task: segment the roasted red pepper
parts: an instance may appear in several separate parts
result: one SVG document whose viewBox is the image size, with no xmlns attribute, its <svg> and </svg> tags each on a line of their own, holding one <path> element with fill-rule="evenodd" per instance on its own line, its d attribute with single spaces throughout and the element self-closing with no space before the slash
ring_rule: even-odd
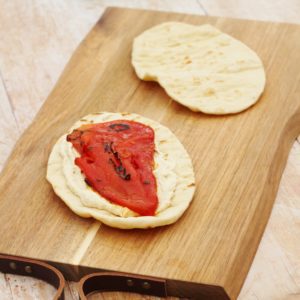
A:
<svg viewBox="0 0 300 300">
<path fill-rule="evenodd" d="M 158 205 L 156 178 L 153 173 L 154 163 L 154 132 L 152 128 L 143 124 L 137 122 L 126 120 L 118 120 L 109 122 L 85 125 L 75 130 L 67 136 L 67 141 L 71 142 L 81 156 L 75 159 L 75 163 L 81 170 L 85 177 L 85 182 L 102 196 L 113 203 L 128 208 L 137 213 L 144 216 L 150 216 L 154 215 Z"/>
</svg>

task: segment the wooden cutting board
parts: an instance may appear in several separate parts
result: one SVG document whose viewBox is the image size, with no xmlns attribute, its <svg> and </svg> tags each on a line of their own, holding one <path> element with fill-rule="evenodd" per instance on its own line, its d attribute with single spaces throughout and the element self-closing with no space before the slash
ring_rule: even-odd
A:
<svg viewBox="0 0 300 300">
<path fill-rule="evenodd" d="M 186 15 L 114 8 L 110 7 L 74 53 L 54 89 L 31 125 L 18 142 L 0 177 L 0 224 L 2 231 L 0 246 L 0 253 L 24 256 L 49 261 L 60 268 L 69 279 L 76 279 L 93 269 L 103 269 L 157 277 L 167 279 L 168 289 L 172 295 L 200 299 L 235 299 L 241 288 L 255 253 L 272 208 L 281 175 L 293 140 L 300 133 L 300 27 L 296 25 Z M 124 231 L 110 228 L 91 219 L 83 219 L 72 213 L 54 193 L 45 178 L 47 160 L 53 144 L 76 120 L 85 115 L 96 111 L 125 111 L 137 113 L 153 119 L 169 127 L 180 139 L 192 157 L 196 175 L 197 190 L 191 206 L 181 219 L 173 225 L 149 230 L 136 230 Z M 257 52 L 264 63 L 267 75 L 267 84 L 263 97 L 255 106 L 240 114 L 229 116 L 210 116 L 193 112 L 171 100 L 157 83 L 143 82 L 138 79 L 130 63 L 131 46 L 134 37 L 151 26 L 170 20 L 200 24 L 209 23 L 244 42 Z"/>
</svg>

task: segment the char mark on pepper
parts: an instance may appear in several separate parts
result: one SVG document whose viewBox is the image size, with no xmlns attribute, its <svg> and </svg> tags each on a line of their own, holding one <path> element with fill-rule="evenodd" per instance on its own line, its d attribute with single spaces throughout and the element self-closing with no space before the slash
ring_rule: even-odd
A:
<svg viewBox="0 0 300 300">
<path fill-rule="evenodd" d="M 125 130 L 129 130 L 130 128 L 130 126 L 128 124 L 117 123 L 109 125 L 109 128 L 117 132 L 123 131 Z"/>
<path fill-rule="evenodd" d="M 66 140 L 70 142 L 71 141 L 73 141 L 79 139 L 83 133 L 83 131 L 76 129 L 71 132 L 73 133 L 68 134 Z"/>
<path fill-rule="evenodd" d="M 118 152 L 113 149 L 113 142 L 109 143 L 105 143 L 104 146 L 104 152 L 107 152 L 108 154 L 112 153 L 113 154 L 113 158 L 109 158 L 108 162 L 113 165 L 115 171 L 119 177 L 127 181 L 131 179 L 131 175 L 128 173 L 127 172 L 123 165 L 118 153 Z"/>
</svg>

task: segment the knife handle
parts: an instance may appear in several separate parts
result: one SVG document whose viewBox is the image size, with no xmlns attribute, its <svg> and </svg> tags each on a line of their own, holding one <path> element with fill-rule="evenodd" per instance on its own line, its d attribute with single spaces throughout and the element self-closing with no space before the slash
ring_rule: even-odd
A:
<svg viewBox="0 0 300 300">
<path fill-rule="evenodd" d="M 163 297 L 167 297 L 166 284 L 166 280 L 158 279 L 150 277 L 128 274 L 124 273 L 110 272 L 99 272 L 87 275 L 81 278 L 79 282 L 78 290 L 79 294 L 81 300 L 87 300 L 87 295 L 94 292 L 115 291 L 136 293 L 156 296 Z"/>
</svg>

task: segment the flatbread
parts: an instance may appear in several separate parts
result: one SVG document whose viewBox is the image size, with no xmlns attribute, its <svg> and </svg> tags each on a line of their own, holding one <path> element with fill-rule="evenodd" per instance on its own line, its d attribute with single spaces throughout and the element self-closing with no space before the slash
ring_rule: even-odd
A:
<svg viewBox="0 0 300 300">
<path fill-rule="evenodd" d="M 258 100 L 264 89 L 265 83 L 265 74 L 262 62 L 256 53 L 240 41 L 207 24 L 199 26 L 175 22 L 167 22 L 151 28 L 145 31 L 134 39 L 132 54 L 132 63 L 139 78 L 143 80 L 157 81 L 171 98 L 194 111 L 199 111 L 210 114 L 227 114 L 240 112 L 251 106 Z"/>
<path fill-rule="evenodd" d="M 123 229 L 142 228 L 149 228 L 171 224 L 180 218 L 191 202 L 195 189 L 195 179 L 191 159 L 183 146 L 176 137 L 170 130 L 159 123 L 136 114 L 103 112 L 86 116 L 74 124 L 68 133 L 62 136 L 54 146 L 48 160 L 47 179 L 52 185 L 55 192 L 73 212 L 83 217 L 92 217 L 110 226 Z M 112 203 L 101 196 L 85 183 L 84 178 L 79 168 L 75 165 L 74 161 L 75 157 L 79 155 L 70 142 L 67 142 L 66 138 L 67 134 L 85 124 L 106 122 L 120 119 L 131 120 L 145 124 L 153 128 L 155 133 L 155 151 L 154 158 L 155 166 L 154 173 L 157 182 L 158 196 L 159 204 L 155 216 L 141 216 L 127 208 Z"/>
</svg>

